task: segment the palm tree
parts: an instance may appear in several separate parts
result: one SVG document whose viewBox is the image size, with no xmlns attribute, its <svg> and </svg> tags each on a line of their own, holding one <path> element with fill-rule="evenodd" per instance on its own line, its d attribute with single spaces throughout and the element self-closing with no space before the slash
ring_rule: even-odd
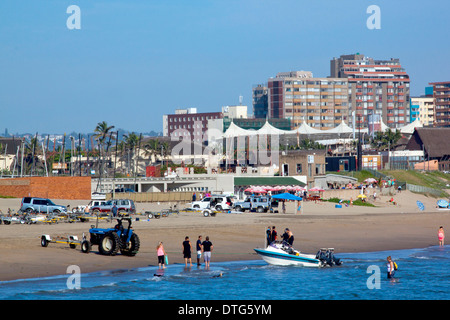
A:
<svg viewBox="0 0 450 320">
<path fill-rule="evenodd" d="M 393 131 L 389 128 L 384 132 L 375 132 L 375 134 L 371 142 L 371 145 L 377 149 L 379 151 L 389 150 L 391 148 L 396 145 L 398 141 L 402 136 L 401 132 L 398 130 Z"/>
<path fill-rule="evenodd" d="M 24 159 L 24 171 L 26 174 L 27 170 L 31 176 L 34 172 L 35 166 L 40 163 L 38 156 L 41 152 L 41 149 L 38 143 L 38 141 L 37 137 L 32 137 L 30 140 L 25 142 Z"/>
<path fill-rule="evenodd" d="M 114 129 L 115 126 L 108 126 L 107 122 L 105 121 L 103 121 L 98 123 L 94 131 L 96 133 L 95 137 L 98 141 L 100 146 L 104 149 L 104 145 L 107 138 L 110 134 L 112 129 Z"/>
<path fill-rule="evenodd" d="M 114 129 L 114 126 L 108 126 L 107 121 L 103 121 L 98 123 L 94 131 L 96 133 L 94 137 L 97 139 L 99 148 L 99 170 L 100 176 L 102 173 L 102 161 L 101 159 L 103 155 L 104 157 L 105 151 L 105 146 L 107 146 L 106 150 L 108 149 L 111 144 L 111 140 L 113 140 L 116 138 L 112 137 L 112 129 Z M 108 142 L 104 143 L 107 139 L 108 137 Z"/>
<path fill-rule="evenodd" d="M 160 141 L 157 139 L 151 139 L 146 142 L 143 147 L 144 149 L 144 154 L 146 157 L 150 157 L 154 154 L 156 154 L 159 152 L 160 148 Z"/>
<path fill-rule="evenodd" d="M 135 150 L 139 143 L 139 138 L 133 131 L 132 133 L 126 134 L 123 135 L 124 139 L 124 146 L 126 150 L 128 150 L 129 157 L 128 160 L 128 168 L 130 168 L 130 163 L 132 160 L 135 154 Z M 136 174 L 136 170 L 135 166 L 133 170 Z"/>
</svg>

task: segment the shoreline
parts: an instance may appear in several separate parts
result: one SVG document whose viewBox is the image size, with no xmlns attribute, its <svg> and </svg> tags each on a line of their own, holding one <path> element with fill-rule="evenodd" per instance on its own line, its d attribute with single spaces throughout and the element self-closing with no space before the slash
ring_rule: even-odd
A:
<svg viewBox="0 0 450 320">
<path fill-rule="evenodd" d="M 85 272 L 83 273 L 91 275 L 99 273 L 108 273 L 112 274 L 119 273 L 141 269 L 147 268 L 150 269 L 155 269 L 159 270 L 157 264 L 151 264 L 153 265 L 130 267 L 126 268 L 93 270 L 94 271 Z M 0 284 L 5 283 L 21 282 L 32 281 L 37 281 L 56 278 L 64 278 L 64 280 L 71 274 L 66 273 L 64 274 L 52 274 L 44 276 L 40 276 L 25 278 L 21 278 L 6 280 L 0 280 Z M 411 251 L 426 249 L 439 246 L 437 245 L 430 245 L 430 246 L 418 248 L 393 249 L 389 250 L 381 250 L 358 252 L 341 252 L 337 255 L 365 254 L 394 251 L 413 250 Z M 259 256 L 255 253 L 254 259 L 246 259 L 228 260 L 230 259 L 217 260 L 211 263 L 212 268 L 217 262 L 218 264 L 225 263 L 232 263 L 250 261 L 256 261 L 261 262 L 267 264 L 263 259 L 259 258 Z M 169 269 L 173 266 L 181 267 L 186 268 L 184 262 L 178 262 L 176 263 L 171 263 L 167 266 L 165 270 Z M 188 266 L 189 269 L 194 268 L 198 270 L 205 268 L 203 259 L 201 265 L 193 264 L 192 266 Z M 339 259 L 343 257 L 338 256 Z"/>
<path fill-rule="evenodd" d="M 194 249 L 198 235 L 209 236 L 214 246 L 211 263 L 229 261 L 257 260 L 261 258 L 252 249 L 264 246 L 266 230 L 268 226 L 276 226 L 279 236 L 283 233 L 284 228 L 289 227 L 294 234 L 294 247 L 305 253 L 316 253 L 318 249 L 325 247 L 335 248 L 335 253 L 357 253 L 424 248 L 437 245 L 437 229 L 442 225 L 446 228 L 450 223 L 450 211 L 440 211 L 435 207 L 436 199 L 404 191 L 397 196 L 398 206 L 387 205 L 383 199 L 379 201 L 378 207 L 348 207 L 336 209 L 334 203 L 326 202 L 317 203 L 305 202 L 303 214 L 296 213 L 296 203 L 287 203 L 287 214 L 277 213 L 221 213 L 214 217 L 203 217 L 201 213 L 185 212 L 158 219 L 133 221 L 133 228 L 140 238 L 141 245 L 138 254 L 134 257 L 118 255 L 113 257 L 99 255 L 97 245 L 87 254 L 81 252 L 79 248 L 71 249 L 65 244 L 50 244 L 45 248 L 40 245 L 41 234 L 58 235 L 77 235 L 80 239 L 83 233 L 87 233 L 93 222 L 23 225 L 0 225 L 0 254 L 2 258 L 0 262 L 0 281 L 37 278 L 67 274 L 67 266 L 78 265 L 83 273 L 132 269 L 157 265 L 156 246 L 159 241 L 163 241 L 169 260 L 169 269 L 171 264 L 184 264 L 181 248 L 181 244 L 185 236 L 189 236 Z M 170 206 L 171 204 L 137 203 L 138 212 L 142 212 Z M 0 199 L 0 211 L 20 204 L 20 199 Z M 414 199 L 422 201 L 426 207 L 425 211 L 418 210 Z M 99 228 L 111 228 L 115 223 L 99 222 Z M 85 203 L 85 201 L 71 201 L 71 206 Z M 193 250 L 193 267 L 196 266 L 196 257 Z"/>
</svg>

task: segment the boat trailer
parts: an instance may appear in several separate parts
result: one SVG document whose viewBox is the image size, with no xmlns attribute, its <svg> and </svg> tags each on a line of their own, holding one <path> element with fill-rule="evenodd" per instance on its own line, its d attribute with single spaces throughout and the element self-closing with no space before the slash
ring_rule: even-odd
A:
<svg viewBox="0 0 450 320">
<path fill-rule="evenodd" d="M 82 239 L 80 241 L 77 236 L 73 235 L 68 235 L 67 237 L 61 236 L 57 236 L 53 239 L 49 236 L 51 235 L 43 234 L 41 237 L 41 246 L 43 247 L 47 247 L 49 243 L 68 244 L 71 249 L 75 249 L 77 245 L 80 245 L 82 253 L 89 253 L 91 249 L 91 245 L 90 243 L 86 238 L 85 234 L 83 233 Z"/>
</svg>

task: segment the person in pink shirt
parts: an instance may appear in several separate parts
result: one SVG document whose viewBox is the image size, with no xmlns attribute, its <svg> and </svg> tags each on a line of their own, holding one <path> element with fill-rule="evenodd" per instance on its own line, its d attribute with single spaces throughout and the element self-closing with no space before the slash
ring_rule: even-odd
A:
<svg viewBox="0 0 450 320">
<path fill-rule="evenodd" d="M 160 269 L 162 266 L 163 270 L 165 267 L 165 263 L 164 265 L 165 260 L 165 256 L 166 254 L 163 245 L 162 241 L 161 243 L 160 241 L 158 245 L 156 248 L 158 259 L 158 264 Z"/>
</svg>

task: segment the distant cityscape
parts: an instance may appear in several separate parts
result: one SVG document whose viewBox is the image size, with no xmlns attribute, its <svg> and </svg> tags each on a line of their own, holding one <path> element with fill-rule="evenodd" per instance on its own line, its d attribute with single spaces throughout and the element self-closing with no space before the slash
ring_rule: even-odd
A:
<svg viewBox="0 0 450 320">
<path fill-rule="evenodd" d="M 421 96 L 412 97 L 410 93 L 410 77 L 398 58 L 376 59 L 358 53 L 331 58 L 329 77 L 314 77 L 313 72 L 300 70 L 282 71 L 252 87 L 252 112 L 240 96 L 238 105 L 226 105 L 200 113 L 196 107 L 178 108 L 162 116 L 162 132 L 149 131 L 145 133 L 127 132 L 101 120 L 91 133 L 35 133 L 11 134 L 5 129 L 4 138 L 0 138 L 0 167 L 4 175 L 61 175 L 73 174 L 110 177 L 119 174 L 130 176 L 161 176 L 173 174 L 174 167 L 180 169 L 178 174 L 205 172 L 212 173 L 252 173 L 285 176 L 305 175 L 304 182 L 311 186 L 315 183 L 313 178 L 329 171 L 351 171 L 365 168 L 379 170 L 386 168 L 435 170 L 450 171 L 450 82 L 434 82 L 432 78 Z M 276 135 L 275 141 L 251 142 L 248 137 Z M 258 153 L 261 149 L 274 151 L 262 161 Z M 181 139 L 190 143 L 186 149 L 174 148 Z M 232 140 L 242 138 L 242 146 Z M 194 163 L 195 169 L 182 171 Z M 211 152 L 210 143 L 218 149 Z M 293 154 L 283 152 L 288 150 L 296 150 Z M 210 140 L 213 131 L 215 140 Z"/>
<path fill-rule="evenodd" d="M 450 82 L 434 82 L 430 79 L 429 86 L 424 88 L 423 94 L 419 96 L 410 96 L 410 78 L 399 58 L 375 59 L 357 53 L 331 58 L 330 63 L 330 76 L 315 78 L 312 71 L 281 71 L 272 77 L 252 86 L 252 111 L 241 103 L 233 105 L 223 105 L 222 108 L 199 113 L 195 107 L 181 108 L 174 108 L 174 112 L 163 116 L 163 131 L 159 132 L 149 128 L 149 132 L 142 132 L 143 137 L 176 136 L 176 129 L 187 129 L 193 141 L 206 140 L 205 131 L 212 127 L 226 131 L 232 122 L 245 129 L 260 129 L 268 121 L 276 128 L 287 130 L 295 129 L 304 123 L 313 128 L 327 130 L 338 126 L 342 121 L 354 128 L 367 128 L 370 121 L 377 120 L 391 128 L 399 128 L 417 120 L 425 127 L 450 127 Z M 61 146 L 65 137 L 66 147 L 71 145 L 70 136 L 76 143 L 89 143 L 92 133 L 81 132 L 61 133 L 10 133 L 6 127 L 0 136 L 24 138 L 28 140 L 36 136 L 40 144 L 44 141 L 50 148 Z M 129 131 L 119 129 L 119 139 Z"/>
<path fill-rule="evenodd" d="M 326 77 L 316 78 L 311 71 L 296 71 L 280 72 L 265 81 L 252 87 L 252 113 L 248 112 L 248 106 L 239 105 L 225 106 L 221 110 L 211 110 L 207 112 L 198 113 L 196 108 L 177 109 L 174 113 L 163 116 L 163 135 L 167 137 L 180 136 L 179 129 L 185 130 L 181 134 L 190 136 L 195 141 L 208 139 L 204 132 L 213 127 L 226 132 L 231 122 L 241 128 L 258 130 L 267 121 L 277 129 L 292 130 L 304 123 L 313 129 L 328 130 L 336 127 L 343 122 L 356 129 L 367 128 L 370 123 L 377 122 L 393 129 L 405 126 L 416 121 L 426 127 L 450 127 L 450 82 L 429 82 L 429 86 L 424 88 L 424 95 L 412 97 L 410 93 L 410 77 L 398 58 L 382 59 L 374 59 L 357 53 L 330 59 L 330 75 Z"/>
</svg>

